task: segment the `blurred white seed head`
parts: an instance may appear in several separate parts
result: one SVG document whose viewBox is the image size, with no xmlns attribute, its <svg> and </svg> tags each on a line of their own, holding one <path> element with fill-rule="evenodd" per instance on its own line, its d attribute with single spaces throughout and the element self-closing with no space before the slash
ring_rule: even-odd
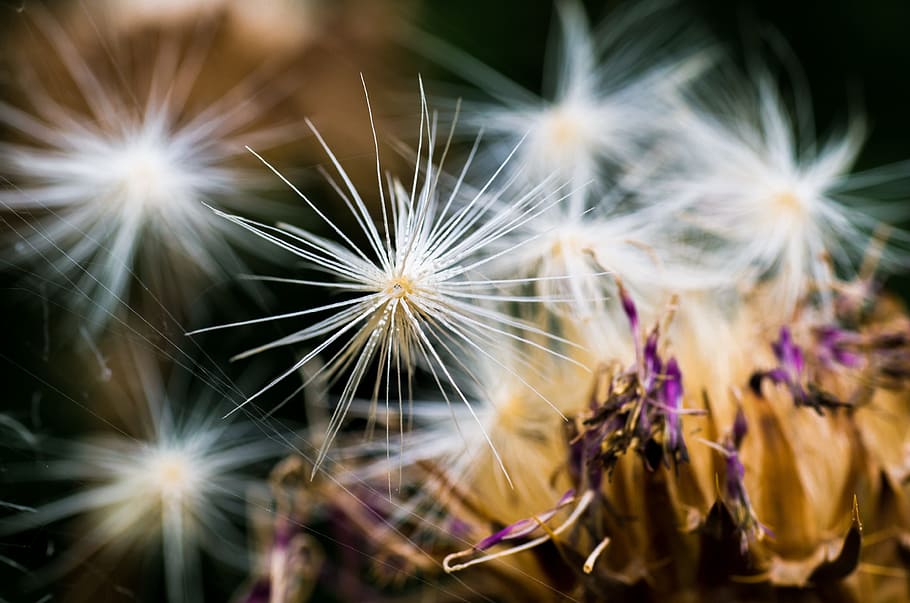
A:
<svg viewBox="0 0 910 603">
<path fill-rule="evenodd" d="M 462 52 L 429 39 L 422 49 L 436 60 L 489 94 L 495 100 L 488 102 L 465 101 L 460 124 L 468 131 L 485 130 L 490 140 L 488 153 L 495 164 L 526 135 L 512 170 L 521 171 L 519 185 L 535 185 L 548 177 L 560 185 L 568 183 L 573 191 L 587 186 L 588 192 L 575 195 L 563 206 L 567 215 L 575 215 L 607 200 L 599 196 L 608 188 L 607 183 L 643 157 L 659 132 L 660 118 L 672 98 L 707 66 L 710 57 L 701 44 L 689 44 L 688 36 L 673 14 L 657 16 L 653 13 L 671 12 L 669 3 L 648 1 L 631 9 L 615 12 L 599 26 L 591 27 L 581 2 L 567 0 L 557 3 L 549 70 L 545 75 L 546 97 L 539 97 Z"/>
<path fill-rule="evenodd" d="M 119 403 L 130 425 L 136 425 L 135 435 L 126 431 L 85 438 L 79 441 L 42 441 L 42 453 L 51 456 L 28 478 L 78 484 L 78 489 L 30 512 L 5 518 L 0 524 L 0 533 L 9 534 L 67 519 L 79 519 L 78 536 L 51 571 L 71 571 L 95 553 L 117 556 L 136 550 L 152 551 L 160 545 L 165 569 L 165 582 L 168 601 L 201 601 L 200 561 L 202 552 L 241 569 L 249 562 L 241 525 L 246 511 L 246 491 L 260 483 L 249 472 L 251 466 L 282 454 L 280 446 L 247 423 L 223 420 L 215 392 L 197 388 L 169 394 L 190 399 L 169 399 L 167 386 L 149 359 L 136 355 L 139 363 L 126 386 Z"/>
<path fill-rule="evenodd" d="M 189 100 L 208 58 L 205 49 L 164 36 L 154 48 L 152 61 L 135 68 L 129 79 L 122 71 L 132 59 L 127 46 L 106 47 L 110 64 L 95 63 L 53 17 L 38 6 L 28 12 L 45 47 L 52 52 L 50 62 L 59 61 L 59 71 L 24 77 L 21 103 L 0 102 L 0 123 L 12 133 L 13 139 L 0 146 L 0 163 L 5 185 L 0 192 L 0 206 L 18 217 L 7 220 L 18 253 L 10 260 L 63 290 L 76 305 L 89 330 L 98 330 L 127 303 L 129 290 L 137 277 L 158 296 L 181 290 L 199 276 L 218 277 L 237 270 L 239 263 L 228 241 L 233 233 L 204 206 L 208 203 L 255 208 L 255 193 L 264 181 L 237 163 L 247 157 L 241 141 L 269 147 L 285 142 L 288 133 L 269 128 L 264 112 L 277 100 L 270 94 L 259 95 L 254 78 L 238 83 L 229 93 L 203 107 Z M 186 301 L 178 295 L 162 302 Z"/>
<path fill-rule="evenodd" d="M 702 247 L 704 266 L 744 290 L 750 290 L 759 282 L 770 281 L 780 312 L 789 313 L 804 295 L 819 292 L 828 296 L 837 268 L 851 274 L 858 265 L 880 222 L 859 210 L 856 201 L 862 198 L 862 189 L 886 183 L 897 174 L 886 171 L 852 177 L 850 173 L 865 138 L 864 121 L 855 118 L 841 135 L 833 135 L 825 142 L 814 139 L 805 112 L 789 109 L 772 78 L 766 75 L 746 84 L 733 79 L 727 82 L 725 94 L 715 94 L 705 101 L 694 99 L 674 113 L 682 148 L 678 158 L 680 168 L 667 170 L 640 193 L 653 221 L 664 224 L 668 233 L 684 231 Z M 796 99 L 800 106 L 809 101 Z"/>
</svg>

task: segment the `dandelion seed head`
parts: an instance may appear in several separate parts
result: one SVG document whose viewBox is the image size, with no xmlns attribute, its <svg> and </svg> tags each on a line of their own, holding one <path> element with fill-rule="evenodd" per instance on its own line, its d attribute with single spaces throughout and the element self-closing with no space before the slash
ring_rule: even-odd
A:
<svg viewBox="0 0 910 603">
<path fill-rule="evenodd" d="M 584 117 L 565 107 L 561 107 L 549 110 L 544 117 L 545 138 L 554 146 L 563 151 L 572 149 L 577 145 L 584 145 L 586 141 L 585 131 L 583 127 L 585 122 Z"/>
<path fill-rule="evenodd" d="M 328 317 L 296 333 L 241 354 L 245 356 L 273 347 L 318 339 L 320 343 L 292 367 L 247 399 L 252 400 L 317 357 L 335 343 L 339 348 L 318 372 L 345 384 L 314 467 L 318 469 L 367 375 L 375 371 L 372 402 L 373 413 L 382 401 L 387 411 L 401 410 L 411 398 L 412 383 L 418 369 L 432 379 L 446 404 L 464 404 L 505 474 L 505 468 L 456 374 L 465 373 L 469 381 L 482 382 L 471 370 L 471 358 L 479 357 L 506 372 L 515 371 L 498 356 L 503 344 L 520 343 L 571 362 L 559 349 L 574 345 L 500 309 L 508 303 L 539 303 L 537 296 L 512 295 L 507 289 L 534 279 L 507 279 L 500 281 L 485 276 L 486 266 L 523 245 L 510 236 L 557 204 L 561 199 L 539 187 L 503 198 L 493 188 L 512 155 L 475 191 L 462 187 L 470 160 L 453 186 L 444 190 L 442 168 L 433 164 L 436 132 L 421 85 L 422 113 L 418 160 L 410 188 L 390 176 L 383 183 L 376 141 L 377 173 L 380 189 L 381 224 L 377 224 L 345 170 L 312 123 L 311 128 L 330 159 L 342 184 L 333 183 L 367 240 L 366 249 L 359 246 L 274 167 L 262 160 L 280 178 L 343 240 L 340 245 L 289 225 L 271 227 L 219 211 L 230 221 L 293 254 L 335 278 L 324 281 L 299 281 L 300 285 L 321 286 L 353 294 L 350 299 L 289 314 L 216 327 L 234 326 L 332 311 Z M 559 411 L 546 400 L 556 417 Z"/>
<path fill-rule="evenodd" d="M 731 282 L 752 286 L 761 281 L 769 281 L 784 313 L 790 311 L 801 297 L 817 290 L 828 300 L 835 271 L 853 274 L 878 223 L 855 205 L 867 186 L 886 182 L 896 174 L 879 173 L 872 177 L 853 177 L 850 172 L 865 138 L 862 120 L 854 120 L 844 132 L 820 142 L 814 138 L 804 116 L 788 106 L 773 79 L 767 76 L 746 84 L 733 80 L 729 87 L 737 92 L 715 109 L 709 100 L 695 101 L 676 114 L 681 138 L 688 151 L 680 150 L 681 171 L 669 170 L 657 177 L 652 187 L 643 187 L 640 193 L 655 222 L 662 223 L 667 231 L 688 230 L 693 241 L 699 236 L 706 251 L 701 258 L 709 268 L 727 275 Z"/>
<path fill-rule="evenodd" d="M 256 91 L 253 74 L 233 84 L 228 92 L 205 103 L 199 78 L 207 58 L 204 46 L 164 35 L 149 50 L 155 57 L 147 72 L 136 67 L 137 77 L 131 77 L 132 38 L 117 39 L 116 45 L 97 30 L 93 41 L 82 40 L 39 6 L 30 14 L 40 38 L 32 41 L 49 54 L 48 74 L 41 73 L 34 84 L 24 87 L 17 103 L 0 102 L 0 123 L 12 133 L 12 141 L 0 148 L 0 162 L 6 178 L 0 197 L 3 210 L 17 213 L 18 221 L 7 237 L 30 254 L 25 260 L 37 277 L 60 287 L 63 294 L 71 297 L 88 330 L 95 335 L 127 305 L 132 283 L 138 278 L 162 303 L 174 301 L 176 315 L 197 279 L 217 277 L 241 265 L 231 246 L 230 233 L 205 205 L 256 205 L 256 192 L 265 187 L 240 162 L 248 157 L 238 140 L 257 140 L 264 147 L 279 146 L 288 135 L 273 129 L 265 110 L 280 94 L 238 99 L 240 93 Z M 96 62 L 91 51 L 99 44 L 107 53 Z M 59 80 L 57 87 L 44 80 Z"/>
<path fill-rule="evenodd" d="M 234 529 L 235 514 L 240 512 L 244 489 L 255 482 L 245 474 L 245 467 L 277 454 L 275 447 L 267 442 L 254 442 L 240 425 L 195 424 L 189 423 L 176 428 L 161 424 L 158 435 L 142 440 L 113 436 L 79 443 L 70 448 L 65 461 L 49 463 L 51 472 L 61 479 L 76 479 L 82 482 L 81 492 L 39 508 L 31 522 L 47 521 L 83 515 L 88 527 L 83 539 L 75 543 L 71 556 L 77 556 L 83 547 L 89 552 L 99 545 L 117 551 L 133 542 L 148 544 L 160 541 L 164 549 L 169 600 L 180 600 L 193 589 L 194 573 L 200 549 L 231 564 L 243 563 L 238 548 L 242 543 Z"/>
<path fill-rule="evenodd" d="M 246 494 L 262 484 L 253 475 L 253 467 L 281 455 L 282 447 L 242 420 L 223 420 L 221 393 L 202 383 L 178 379 L 166 384 L 156 365 L 136 351 L 135 365 L 116 372 L 117 377 L 106 386 L 126 411 L 124 427 L 70 441 L 47 440 L 42 442 L 42 460 L 29 477 L 56 483 L 71 482 L 75 487 L 28 512 L 4 518 L 0 523 L 0 534 L 9 534 L 68 520 L 79 526 L 72 541 L 49 570 L 54 576 L 79 569 L 89 558 L 115 558 L 126 553 L 161 550 L 168 601 L 201 600 L 200 564 L 203 553 L 231 566 L 245 568 L 249 560 L 241 525 L 246 507 Z"/>
<path fill-rule="evenodd" d="M 152 143 L 150 144 L 143 142 L 128 146 L 124 151 L 119 161 L 113 164 L 112 175 L 116 183 L 122 186 L 126 192 L 125 198 L 153 207 L 163 205 L 172 200 L 186 197 L 185 186 L 186 177 L 167 154 L 160 152 L 164 149 Z"/>
<path fill-rule="evenodd" d="M 168 130 L 161 120 L 141 117 L 123 124 L 114 131 L 102 129 L 87 130 L 78 138 L 72 138 L 70 147 L 59 151 L 56 158 L 56 172 L 52 177 L 58 187 L 72 186 L 72 205 L 96 206 L 98 212 L 135 212 L 147 219 L 168 222 L 175 226 L 190 212 L 198 210 L 202 200 L 221 190 L 226 183 L 223 172 L 206 160 L 205 153 L 194 154 L 192 145 L 183 144 L 179 130 Z M 77 191 L 86 191 L 80 200 Z"/>
<path fill-rule="evenodd" d="M 556 2 L 553 24 L 553 47 L 548 49 L 551 70 L 544 74 L 545 89 L 539 93 L 527 90 L 456 49 L 429 42 L 426 49 L 437 60 L 487 92 L 494 100 L 465 102 L 462 123 L 466 128 L 482 128 L 492 139 L 488 149 L 494 162 L 522 136 L 526 137 L 518 155 L 520 160 L 512 167 L 518 185 L 532 185 L 549 176 L 558 184 L 568 183 L 572 189 L 586 186 L 595 200 L 606 185 L 604 176 L 617 175 L 639 160 L 653 142 L 660 123 L 652 117 L 667 109 L 666 99 L 673 98 L 707 63 L 700 47 L 688 44 L 677 27 L 642 27 L 647 15 L 669 9 L 670 3 L 643 2 L 634 9 L 616 11 L 607 23 L 592 27 L 581 1 Z"/>
<path fill-rule="evenodd" d="M 804 215 L 806 209 L 802 198 L 790 191 L 783 191 L 774 195 L 772 199 L 772 206 L 778 211 L 784 213 L 788 213 L 792 215 Z"/>
<path fill-rule="evenodd" d="M 522 127 L 529 135 L 521 151 L 521 164 L 528 169 L 528 179 L 543 178 L 555 172 L 564 179 L 575 182 L 582 177 L 593 175 L 596 169 L 596 159 L 610 149 L 611 142 L 599 134 L 605 131 L 611 131 L 609 108 L 601 108 L 585 98 L 577 101 L 565 99 L 535 113 L 527 113 Z M 573 178 L 576 172 L 580 172 L 580 178 Z"/>
</svg>

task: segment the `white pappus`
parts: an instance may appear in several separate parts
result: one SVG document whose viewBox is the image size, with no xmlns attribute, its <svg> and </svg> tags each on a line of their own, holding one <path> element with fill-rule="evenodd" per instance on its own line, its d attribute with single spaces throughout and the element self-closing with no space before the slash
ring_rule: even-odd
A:
<svg viewBox="0 0 910 603">
<path fill-rule="evenodd" d="M 420 140 L 413 179 L 408 186 L 389 176 L 383 184 L 376 139 L 376 166 L 380 189 L 381 227 L 374 223 L 367 204 L 316 129 L 311 125 L 341 180 L 332 184 L 359 227 L 368 247 L 363 249 L 307 197 L 272 168 L 340 239 L 337 243 L 284 223 L 274 227 L 222 213 L 226 218 L 305 261 L 334 280 L 289 280 L 304 286 L 314 286 L 352 295 L 348 299 L 291 313 L 217 326 L 202 331 L 325 313 L 330 315 L 306 328 L 239 355 L 244 357 L 270 348 L 308 341 L 319 342 L 302 358 L 247 400 L 252 400 L 324 353 L 328 358 L 319 373 L 344 385 L 315 463 L 314 472 L 323 460 L 368 372 L 375 366 L 375 380 L 371 386 L 373 410 L 381 400 L 401 415 L 412 399 L 412 385 L 416 368 L 426 371 L 447 403 L 460 402 L 479 420 L 455 373 L 479 383 L 465 358 L 479 358 L 509 372 L 500 352 L 503 343 L 522 342 L 529 356 L 539 351 L 568 360 L 560 351 L 573 344 L 509 314 L 505 305 L 548 301 L 539 297 L 511 294 L 509 288 L 533 282 L 534 278 L 489 279 L 483 275 L 484 268 L 503 255 L 516 252 L 528 239 L 501 248 L 497 244 L 562 200 L 557 193 L 542 185 L 514 195 L 508 203 L 502 203 L 498 195 L 510 185 L 497 183 L 510 157 L 476 191 L 463 184 L 472 160 L 468 159 L 453 183 L 443 177 L 441 165 L 434 165 L 435 119 L 428 110 L 421 83 Z M 483 433 L 499 464 L 503 465 L 487 433 Z"/>
<path fill-rule="evenodd" d="M 6 260 L 60 292 L 81 324 L 96 334 L 130 302 L 130 288 L 139 285 L 175 312 L 199 289 L 191 286 L 201 275 L 209 279 L 237 272 L 240 263 L 229 242 L 233 233 L 205 207 L 205 203 L 260 210 L 255 192 L 268 184 L 239 162 L 247 159 L 242 142 L 268 148 L 287 142 L 288 134 L 263 118 L 277 95 L 259 93 L 254 76 L 241 81 L 220 98 L 200 108 L 196 80 L 206 67 L 208 39 L 204 34 L 189 42 L 164 36 L 153 48 L 139 47 L 155 56 L 148 64 L 132 65 L 130 39 L 111 46 L 105 38 L 94 44 L 94 55 L 85 51 L 90 45 L 72 35 L 37 4 L 28 11 L 36 27 L 35 47 L 49 52 L 48 65 L 58 65 L 46 74 L 22 75 L 22 102 L 0 102 L 0 124 L 11 134 L 0 146 L 0 207 L 6 228 Z M 23 63 L 23 73 L 32 67 Z"/>
</svg>

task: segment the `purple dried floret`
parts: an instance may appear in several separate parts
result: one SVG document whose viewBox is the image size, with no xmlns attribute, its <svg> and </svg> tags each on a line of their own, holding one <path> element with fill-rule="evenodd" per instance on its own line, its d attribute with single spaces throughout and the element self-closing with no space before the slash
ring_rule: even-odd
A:
<svg viewBox="0 0 910 603">
<path fill-rule="evenodd" d="M 739 408 L 731 431 L 724 440 L 720 450 L 725 456 L 725 470 L 724 493 L 727 505 L 735 522 L 740 535 L 740 551 L 743 555 L 748 551 L 749 542 L 754 539 L 773 535 L 771 531 L 758 520 L 753 508 L 745 486 L 745 467 L 742 462 L 739 453 L 743 441 L 748 431 L 748 426 L 742 408 Z"/>
<path fill-rule="evenodd" d="M 635 340 L 635 362 L 633 366 L 612 375 L 605 400 L 599 404 L 594 404 L 590 415 L 583 423 L 584 435 L 581 439 L 587 442 L 586 463 L 597 462 L 609 475 L 622 455 L 632 448 L 640 455 L 649 470 L 656 470 L 659 465 L 678 467 L 679 463 L 688 461 L 688 452 L 683 439 L 680 415 L 694 412 L 682 408 L 683 392 L 682 373 L 675 358 L 663 359 L 660 352 L 660 334 L 657 326 L 650 332 L 642 346 L 638 326 L 638 316 L 634 302 L 620 286 L 623 307 L 629 320 L 632 335 Z M 589 444 L 593 436 L 597 446 L 595 454 Z M 574 463 L 581 460 L 576 456 Z"/>
<path fill-rule="evenodd" d="M 752 374 L 749 383 L 750 387 L 757 396 L 762 397 L 762 384 L 766 379 L 777 385 L 783 385 L 787 387 L 796 406 L 807 406 L 815 410 L 820 416 L 824 414 L 823 409 L 850 406 L 824 390 L 810 380 L 806 368 L 803 351 L 793 340 L 788 326 L 781 326 L 778 339 L 771 344 L 779 366 L 766 371 L 758 371 Z"/>
<path fill-rule="evenodd" d="M 537 530 L 544 524 L 552 519 L 561 509 L 575 500 L 575 490 L 569 490 L 560 498 L 555 507 L 531 518 L 525 518 L 513 523 L 483 539 L 473 546 L 475 550 L 484 551 L 504 541 L 521 538 L 529 535 Z"/>
</svg>

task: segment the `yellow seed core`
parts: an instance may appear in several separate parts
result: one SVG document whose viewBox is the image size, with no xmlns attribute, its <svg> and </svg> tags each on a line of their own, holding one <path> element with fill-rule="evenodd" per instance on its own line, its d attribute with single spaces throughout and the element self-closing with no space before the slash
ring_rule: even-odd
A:
<svg viewBox="0 0 910 603">
<path fill-rule="evenodd" d="M 408 278 L 403 276 L 394 279 L 389 283 L 384 292 L 388 296 L 396 298 L 400 298 L 405 297 L 414 293 L 416 288 L 413 282 Z"/>
<path fill-rule="evenodd" d="M 124 194 L 122 198 L 142 205 L 144 209 L 159 208 L 166 208 L 173 202 L 181 198 L 181 190 L 185 184 L 183 174 L 164 154 L 152 147 L 139 146 L 132 149 L 125 150 L 117 165 L 112 167 L 112 173 L 116 178 Z"/>
<path fill-rule="evenodd" d="M 192 471 L 186 459 L 176 454 L 168 454 L 160 457 L 154 467 L 155 481 L 163 496 L 181 496 L 192 487 Z"/>
<path fill-rule="evenodd" d="M 578 255 L 587 249 L 586 241 L 575 232 L 560 233 L 552 240 L 551 251 L 551 256 L 562 256 L 560 255 L 573 256 Z"/>
<path fill-rule="evenodd" d="M 578 120 L 562 111 L 551 113 L 547 125 L 548 138 L 553 145 L 561 147 L 568 147 L 576 144 L 582 136 L 582 131 L 578 124 Z"/>
<path fill-rule="evenodd" d="M 779 209 L 795 213 L 801 213 L 804 209 L 802 200 L 795 194 L 789 191 L 786 191 L 775 195 L 773 202 Z"/>
<path fill-rule="evenodd" d="M 185 470 L 181 463 L 172 461 L 163 465 L 160 470 L 160 476 L 162 481 L 166 483 L 176 484 L 184 481 L 185 477 Z"/>
</svg>

